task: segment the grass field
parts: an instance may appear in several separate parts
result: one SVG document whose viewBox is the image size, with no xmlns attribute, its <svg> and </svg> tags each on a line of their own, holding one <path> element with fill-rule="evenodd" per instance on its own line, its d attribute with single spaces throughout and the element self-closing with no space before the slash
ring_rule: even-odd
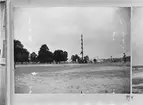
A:
<svg viewBox="0 0 143 105">
<path fill-rule="evenodd" d="M 143 68 L 134 69 L 133 67 L 132 72 L 133 70 L 132 75 L 132 92 L 135 93 L 143 93 Z"/>
<path fill-rule="evenodd" d="M 114 93 L 129 93 L 130 91 L 130 66 L 126 64 L 126 65 L 115 63 L 117 64 L 55 64 L 35 65 L 19 65 L 16 67 L 15 74 L 15 93 L 66 93 Z M 31 75 L 33 74 L 34 71 L 36 75 Z"/>
</svg>

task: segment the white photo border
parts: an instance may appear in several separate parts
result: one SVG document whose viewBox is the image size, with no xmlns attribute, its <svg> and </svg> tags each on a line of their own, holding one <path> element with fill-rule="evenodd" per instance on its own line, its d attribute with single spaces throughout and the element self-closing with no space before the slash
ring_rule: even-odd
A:
<svg viewBox="0 0 143 105">
<path fill-rule="evenodd" d="M 13 35 L 14 37 L 13 28 L 14 28 L 13 21 L 13 9 L 16 7 L 44 7 L 49 6 L 54 7 L 61 6 L 59 7 L 68 6 L 85 6 L 89 7 L 94 6 L 101 6 L 118 7 L 132 7 L 133 4 L 131 0 L 123 0 L 125 1 L 117 0 L 107 0 L 109 1 L 103 0 L 83 0 L 85 1 L 77 0 L 71 0 L 73 1 L 67 0 L 31 0 L 8 0 L 6 1 L 7 7 L 6 5 L 7 17 L 7 28 L 6 32 L 7 36 L 7 105 L 11 105 L 13 102 L 11 101 L 15 100 L 14 104 L 15 102 L 16 104 L 16 100 L 18 101 L 20 98 L 25 97 L 25 99 L 25 102 L 29 100 L 34 98 L 34 94 L 30 95 L 15 95 L 14 90 L 14 71 L 13 60 L 14 56 L 13 47 Z M 131 93 L 132 95 L 132 91 L 131 90 L 130 94 L 113 94 L 113 96 L 110 93 L 109 96 L 113 97 L 114 95 L 114 97 L 118 96 L 116 97 L 122 96 L 120 97 L 125 97 L 125 98 L 129 96 L 129 98 Z M 41 96 L 45 97 L 48 96 L 48 98 L 51 94 L 42 95 L 38 94 L 40 95 L 35 94 L 35 96 L 40 98 L 41 101 Z M 139 5 L 143 5 L 143 2 L 139 1 L 138 3 L 136 0 L 135 5 L 141 4 Z M 51 100 L 56 100 L 58 96 L 59 95 L 55 94 L 56 98 L 53 97 L 53 94 L 51 98 L 54 98 Z M 95 101 L 97 96 L 98 97 L 101 94 L 96 94 L 91 96 L 95 97 Z M 64 100 L 65 97 L 65 101 L 67 97 L 67 94 L 66 94 L 64 98 L 64 94 L 62 95 Z M 80 94 L 78 95 L 74 95 L 77 97 L 82 97 Z M 61 98 L 61 94 L 60 93 L 59 98 Z M 88 95 L 83 95 L 86 97 L 88 97 Z M 70 93 L 68 96 L 69 97 L 70 97 Z M 103 96 L 102 96 L 104 100 L 104 95 Z M 25 104 L 20 103 L 23 105 Z M 133 80 L 131 78 L 129 79 Z M 131 88 L 133 87 L 131 86 L 130 86 Z M 105 94 L 105 95 L 109 95 L 107 94 Z M 28 98 L 26 98 L 26 97 L 30 97 Z M 130 70 L 132 69 L 131 67 Z M 18 98 L 13 98 L 16 97 Z M 76 101 L 79 99 L 75 100 Z M 132 73 L 131 71 L 130 73 Z M 131 75 L 129 76 L 131 77 Z M 132 63 L 132 60 L 131 61 Z"/>
</svg>

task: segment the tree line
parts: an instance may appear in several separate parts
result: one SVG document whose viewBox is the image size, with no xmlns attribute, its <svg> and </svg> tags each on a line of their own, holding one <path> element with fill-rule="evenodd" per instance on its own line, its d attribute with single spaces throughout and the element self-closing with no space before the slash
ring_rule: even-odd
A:
<svg viewBox="0 0 143 105">
<path fill-rule="evenodd" d="M 68 60 L 68 55 L 67 51 L 60 50 L 56 50 L 53 52 L 51 52 L 46 44 L 43 44 L 40 48 L 38 52 L 38 54 L 37 54 L 34 52 L 33 51 L 30 55 L 30 52 L 25 48 L 24 47 L 22 43 L 18 40 L 14 40 L 14 60 L 15 64 L 17 62 L 23 63 L 26 62 L 45 63 L 50 63 L 54 62 L 59 63 L 62 61 L 64 61 L 64 62 Z"/>
<path fill-rule="evenodd" d="M 39 50 L 37 55 L 35 52 L 30 53 L 19 40 L 14 40 L 14 62 L 17 63 L 31 62 L 36 63 L 51 63 L 56 62 L 54 63 L 59 63 L 63 61 L 64 62 L 68 60 L 68 52 L 66 51 L 60 50 L 56 50 L 53 52 L 51 52 L 46 44 L 41 45 L 40 49 Z M 72 62 L 81 63 L 88 63 L 89 61 L 89 57 L 87 55 L 83 57 L 83 59 L 79 56 L 76 54 L 71 56 L 71 60 Z M 96 62 L 97 60 L 95 59 L 92 61 Z"/>
<path fill-rule="evenodd" d="M 41 45 L 41 47 L 40 47 L 37 55 L 35 52 L 30 53 L 19 40 L 14 40 L 14 62 L 17 63 L 23 63 L 27 62 L 27 63 L 31 62 L 36 63 L 54 63 L 52 62 L 59 63 L 64 62 L 68 60 L 68 52 L 66 51 L 60 50 L 56 50 L 53 52 L 51 52 L 46 44 Z M 96 63 L 98 62 L 97 59 L 93 59 L 93 61 L 91 61 L 89 60 L 89 56 L 87 55 L 82 58 L 78 55 L 76 54 L 71 56 L 71 61 L 76 63 Z M 130 56 L 126 56 L 125 52 L 122 58 L 112 58 L 112 57 L 111 55 L 111 59 L 104 59 L 104 62 L 119 62 L 123 61 L 125 62 L 130 61 Z"/>
<path fill-rule="evenodd" d="M 53 52 L 51 52 L 46 44 L 41 45 L 41 47 L 40 47 L 37 55 L 35 52 L 30 53 L 19 40 L 14 40 L 14 62 L 17 63 L 23 63 L 27 62 L 27 63 L 31 62 L 36 63 L 54 63 L 52 62 L 59 63 L 64 62 L 68 60 L 68 52 L 66 51 L 60 50 L 56 50 Z M 93 61 L 91 61 L 89 60 L 89 56 L 87 55 L 82 58 L 78 55 L 76 54 L 71 56 L 71 61 L 77 63 L 96 63 L 98 62 L 97 59 L 93 59 Z M 130 56 L 126 56 L 125 52 L 122 58 L 112 58 L 112 57 L 111 55 L 111 59 L 104 59 L 104 62 L 118 62 L 125 61 L 123 62 L 130 61 Z"/>
<path fill-rule="evenodd" d="M 87 55 L 83 57 L 83 59 L 79 56 L 76 54 L 74 55 L 72 55 L 71 58 L 72 62 L 83 63 L 94 63 L 92 62 L 96 63 L 98 61 L 95 59 L 92 60 L 94 61 L 89 60 L 89 56 Z"/>
</svg>

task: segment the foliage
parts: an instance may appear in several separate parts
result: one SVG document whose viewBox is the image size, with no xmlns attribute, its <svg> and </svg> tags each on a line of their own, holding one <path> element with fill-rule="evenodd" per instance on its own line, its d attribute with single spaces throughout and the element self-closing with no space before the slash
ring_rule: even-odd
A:
<svg viewBox="0 0 143 105">
<path fill-rule="evenodd" d="M 55 50 L 54 53 L 54 59 L 56 63 L 60 63 L 62 61 L 67 61 L 68 53 L 65 51 L 59 50 Z"/>
<path fill-rule="evenodd" d="M 76 53 L 75 55 L 73 55 L 71 56 L 71 60 L 74 62 L 78 62 L 79 63 L 81 59 L 80 58 Z"/>
<path fill-rule="evenodd" d="M 51 63 L 53 60 L 53 53 L 49 51 L 49 49 L 46 44 L 43 44 L 40 48 L 40 50 L 38 52 L 38 61 L 41 63 Z"/>
<path fill-rule="evenodd" d="M 28 53 L 27 49 L 25 49 L 22 43 L 18 40 L 14 40 L 14 62 L 21 62 L 21 63 L 25 62 L 29 62 L 29 51 Z"/>
<path fill-rule="evenodd" d="M 89 59 L 90 58 L 86 55 L 85 57 L 84 55 L 84 63 L 88 63 Z"/>
<path fill-rule="evenodd" d="M 46 44 L 43 44 L 40 48 L 38 52 L 38 55 L 34 52 L 31 53 L 29 57 L 29 51 L 28 53 L 27 49 L 25 49 L 22 43 L 18 40 L 14 40 L 14 61 L 17 62 L 21 62 L 21 63 L 25 62 L 29 62 L 29 59 L 30 57 L 30 61 L 33 62 L 48 63 L 52 63 L 54 60 L 56 63 L 60 63 L 61 61 L 65 61 L 63 62 L 67 61 L 68 57 L 67 59 L 68 55 L 68 52 L 61 50 L 55 50 L 54 53 L 51 52 Z"/>
<path fill-rule="evenodd" d="M 30 58 L 31 62 L 37 62 L 37 57 L 38 55 L 34 52 L 33 51 L 30 55 Z"/>
</svg>

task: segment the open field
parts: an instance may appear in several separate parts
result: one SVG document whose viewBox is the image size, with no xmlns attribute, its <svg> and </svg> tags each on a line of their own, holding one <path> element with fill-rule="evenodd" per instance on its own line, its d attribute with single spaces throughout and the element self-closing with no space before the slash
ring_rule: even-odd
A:
<svg viewBox="0 0 143 105">
<path fill-rule="evenodd" d="M 139 68 L 136 69 L 134 67 L 132 70 L 132 92 L 135 93 L 143 93 L 143 67 Z"/>
<path fill-rule="evenodd" d="M 121 64 L 115 63 L 117 64 L 53 64 L 33 65 L 19 65 L 16 67 L 15 74 L 15 92 L 18 93 L 114 93 L 129 93 L 130 91 L 130 68 L 129 64 Z"/>
</svg>

